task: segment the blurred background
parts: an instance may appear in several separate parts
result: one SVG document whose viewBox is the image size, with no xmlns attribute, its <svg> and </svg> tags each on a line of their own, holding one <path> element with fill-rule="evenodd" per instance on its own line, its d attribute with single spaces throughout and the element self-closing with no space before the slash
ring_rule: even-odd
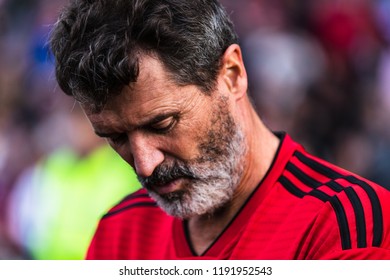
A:
<svg viewBox="0 0 390 280">
<path fill-rule="evenodd" d="M 390 106 L 390 0 L 222 0 L 233 20 L 239 35 L 250 80 L 250 95 L 259 114 L 271 129 L 286 131 L 309 151 L 332 162 L 366 177 L 385 186 L 390 187 Z M 94 134 L 79 107 L 57 87 L 53 72 L 53 66 L 46 44 L 48 33 L 65 0 L 0 0 L 0 259 L 82 259 L 99 219 L 105 211 L 127 194 L 140 187 L 132 170 Z"/>
</svg>

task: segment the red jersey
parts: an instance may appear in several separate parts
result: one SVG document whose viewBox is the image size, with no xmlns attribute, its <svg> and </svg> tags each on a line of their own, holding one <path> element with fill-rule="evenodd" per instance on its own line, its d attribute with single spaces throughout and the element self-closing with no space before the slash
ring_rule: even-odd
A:
<svg viewBox="0 0 390 280">
<path fill-rule="evenodd" d="M 259 185 L 229 224 L 218 237 L 201 256 L 197 256 L 192 249 L 188 236 L 186 222 L 168 215 L 156 205 L 144 189 L 129 196 L 107 213 L 100 222 L 87 254 L 87 259 L 390 259 L 390 191 L 387 189 L 311 155 L 287 135 L 283 135 L 279 149 L 269 170 Z"/>
</svg>

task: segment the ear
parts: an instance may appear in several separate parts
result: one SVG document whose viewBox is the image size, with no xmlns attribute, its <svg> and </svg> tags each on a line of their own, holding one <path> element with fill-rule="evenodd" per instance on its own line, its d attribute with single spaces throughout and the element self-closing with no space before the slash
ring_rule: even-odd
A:
<svg viewBox="0 0 390 280">
<path fill-rule="evenodd" d="M 246 70 L 243 62 L 241 49 L 238 44 L 233 44 L 228 47 L 223 56 L 222 61 L 222 66 L 220 74 L 222 79 L 230 93 L 234 95 L 235 99 L 239 99 L 244 96 L 247 92 L 247 88 L 248 84 Z"/>
</svg>

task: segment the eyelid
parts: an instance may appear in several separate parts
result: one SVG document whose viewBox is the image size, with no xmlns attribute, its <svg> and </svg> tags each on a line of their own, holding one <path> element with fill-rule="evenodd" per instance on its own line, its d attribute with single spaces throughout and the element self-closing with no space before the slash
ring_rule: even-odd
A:
<svg viewBox="0 0 390 280">
<path fill-rule="evenodd" d="M 179 120 L 179 114 L 177 113 L 175 114 L 174 114 L 163 117 L 158 118 L 157 120 L 148 124 L 142 125 L 134 129 L 137 130 L 147 130 L 155 133 L 159 133 L 162 134 L 170 132 L 178 122 Z M 120 143 L 121 142 L 125 142 L 126 139 L 127 141 L 127 134 L 115 133 L 105 133 L 97 131 L 95 131 L 95 134 L 100 137 L 104 138 L 108 141 L 114 144 Z"/>
<path fill-rule="evenodd" d="M 178 120 L 178 116 L 176 115 L 172 115 L 174 116 L 170 116 L 164 119 L 149 125 L 149 129 L 150 129 L 157 132 L 164 133 L 169 132 L 176 124 Z"/>
</svg>

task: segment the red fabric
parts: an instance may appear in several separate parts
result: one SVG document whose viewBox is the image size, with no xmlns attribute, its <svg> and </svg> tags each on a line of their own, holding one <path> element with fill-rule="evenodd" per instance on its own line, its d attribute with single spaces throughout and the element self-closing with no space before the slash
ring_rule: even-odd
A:
<svg viewBox="0 0 390 280">
<path fill-rule="evenodd" d="M 272 166 L 254 193 L 225 230 L 202 256 L 195 256 L 186 236 L 185 222 L 167 215 L 148 197 L 145 190 L 141 190 L 125 199 L 102 218 L 87 254 L 87 259 L 390 259 L 390 192 L 386 189 L 312 156 L 308 154 L 287 135 L 285 135 Z"/>
</svg>

